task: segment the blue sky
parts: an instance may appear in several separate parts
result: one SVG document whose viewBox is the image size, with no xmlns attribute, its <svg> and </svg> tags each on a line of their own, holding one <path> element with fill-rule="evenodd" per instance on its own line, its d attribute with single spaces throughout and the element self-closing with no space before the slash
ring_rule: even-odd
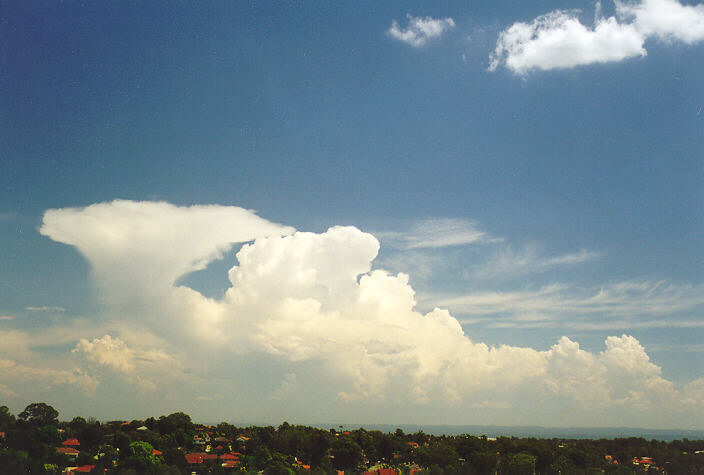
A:
<svg viewBox="0 0 704 475">
<path fill-rule="evenodd" d="M 380 423 L 457 423 L 690 427 L 704 416 L 703 299 L 704 164 L 704 5 L 673 0 L 648 0 L 621 4 L 585 2 L 382 2 L 278 4 L 271 2 L 63 2 L 21 2 L 0 7 L 0 244 L 0 365 L 0 397 L 16 412 L 35 400 L 48 400 L 66 416 L 133 417 L 183 410 L 202 420 Z M 659 415 L 647 423 L 638 418 L 643 409 Z"/>
</svg>

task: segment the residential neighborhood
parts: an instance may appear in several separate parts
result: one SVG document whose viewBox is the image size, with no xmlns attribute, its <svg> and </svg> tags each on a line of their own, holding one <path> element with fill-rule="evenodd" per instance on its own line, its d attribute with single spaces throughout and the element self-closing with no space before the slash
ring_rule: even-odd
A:
<svg viewBox="0 0 704 475">
<path fill-rule="evenodd" d="M 704 440 L 647 441 L 643 438 L 601 439 L 548 439 L 505 437 L 490 438 L 483 435 L 464 434 L 451 436 L 427 434 L 421 431 L 407 434 L 400 429 L 386 433 L 376 430 L 310 427 L 283 422 L 278 426 L 255 426 L 241 427 L 225 422 L 214 425 L 194 423 L 189 415 L 179 412 L 141 420 L 100 422 L 92 418 L 75 417 L 70 421 L 59 421 L 59 412 L 46 403 L 32 403 L 15 417 L 6 406 L 0 406 L 0 474 L 65 474 L 78 473 L 141 474 L 309 474 L 355 475 L 534 474 L 704 474 Z"/>
</svg>

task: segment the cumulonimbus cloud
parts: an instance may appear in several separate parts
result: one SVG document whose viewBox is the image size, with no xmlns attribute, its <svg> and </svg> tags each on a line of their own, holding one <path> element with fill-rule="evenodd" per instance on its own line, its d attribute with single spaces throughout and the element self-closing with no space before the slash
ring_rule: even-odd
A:
<svg viewBox="0 0 704 475">
<path fill-rule="evenodd" d="M 638 2 L 616 2 L 616 16 L 601 18 L 597 16 L 593 27 L 583 24 L 578 17 L 579 12 L 558 10 L 540 16 L 529 22 L 517 22 L 500 33 L 495 50 L 490 59 L 490 71 L 503 66 L 517 74 L 523 74 L 534 69 L 545 70 L 570 68 L 581 65 L 619 61 L 629 58 L 646 55 L 645 42 L 652 37 L 664 40 L 676 40 L 691 44 L 704 39 L 704 5 L 685 6 L 676 0 L 645 0 Z M 597 14 L 600 9 L 597 3 Z"/>
<path fill-rule="evenodd" d="M 53 239 L 73 245 L 89 260 L 110 324 L 119 334 L 80 340 L 73 351 L 90 363 L 121 373 L 133 372 L 158 387 L 160 383 L 138 359 L 158 354 L 165 363 L 197 358 L 199 353 L 226 355 L 233 363 L 244 354 L 266 354 L 290 367 L 287 383 L 274 392 L 273 402 L 306 389 L 298 384 L 315 363 L 326 386 L 333 387 L 338 403 L 391 400 L 414 404 L 430 402 L 481 407 L 493 400 L 495 410 L 506 410 L 529 396 L 537 401 L 549 399 L 559 406 L 612 411 L 657 410 L 669 414 L 684 407 L 701 412 L 704 406 L 698 384 L 679 388 L 662 376 L 659 367 L 650 361 L 642 345 L 632 336 L 609 337 L 602 353 L 588 352 L 566 337 L 547 350 L 509 346 L 490 346 L 472 340 L 449 311 L 439 308 L 421 314 L 407 276 L 371 268 L 380 248 L 377 238 L 354 227 L 333 227 L 322 233 L 295 232 L 289 227 L 272 224 L 245 210 L 195 207 L 181 208 L 166 204 L 117 201 L 79 209 L 47 211 L 41 232 Z M 247 242 L 237 254 L 237 264 L 228 272 L 231 286 L 221 299 L 208 298 L 194 290 L 174 284 L 179 277 L 219 257 L 232 242 Z"/>
</svg>

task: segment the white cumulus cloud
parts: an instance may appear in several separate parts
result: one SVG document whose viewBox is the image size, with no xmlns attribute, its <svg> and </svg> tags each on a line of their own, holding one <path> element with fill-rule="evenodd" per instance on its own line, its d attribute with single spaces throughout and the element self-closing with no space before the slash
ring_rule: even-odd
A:
<svg viewBox="0 0 704 475">
<path fill-rule="evenodd" d="M 640 2 L 616 2 L 617 11 L 621 17 L 632 21 L 637 30 L 646 36 L 655 36 L 663 40 L 677 40 L 689 44 L 704 40 L 704 5 L 700 4 L 695 6 L 683 5 L 678 0 L 644 0 Z"/>
<path fill-rule="evenodd" d="M 490 70 L 494 70 L 502 65 L 520 75 L 532 69 L 544 70 L 573 67 L 586 64 L 618 61 L 631 57 L 647 55 L 643 44 L 645 39 L 641 32 L 633 25 L 620 23 L 613 17 L 598 20 L 593 28 L 583 25 L 575 13 L 564 11 L 555 11 L 537 18 L 530 23 L 519 22 L 500 33 L 496 48 L 491 58 Z"/>
<path fill-rule="evenodd" d="M 28 382 L 40 385 L 45 388 L 66 385 L 78 387 L 85 393 L 89 395 L 93 394 L 97 388 L 98 382 L 96 379 L 79 368 L 74 368 L 70 370 L 64 369 L 56 369 L 22 364 L 10 359 L 0 359 L 0 386 L 15 388 Z"/>
<path fill-rule="evenodd" d="M 439 37 L 446 31 L 455 27 L 455 23 L 452 18 L 436 19 L 429 17 L 415 17 L 409 14 L 407 15 L 408 25 L 406 28 L 401 28 L 396 20 L 393 20 L 391 27 L 387 30 L 387 34 L 391 37 L 414 47 L 419 47 L 424 45 L 430 40 Z"/>
<path fill-rule="evenodd" d="M 578 12 L 558 10 L 540 16 L 529 22 L 517 22 L 500 33 L 495 50 L 491 56 L 489 69 L 494 70 L 503 65 L 516 74 L 522 74 L 535 69 L 545 70 L 567 68 L 588 64 L 613 62 L 648 54 L 643 44 L 651 37 L 663 40 L 676 40 L 691 44 L 704 39 L 704 5 L 690 6 L 682 5 L 678 0 L 644 0 L 639 2 L 616 2 L 616 17 L 600 18 L 600 5 L 597 3 L 597 13 L 594 26 L 588 26 L 579 21 Z"/>
<path fill-rule="evenodd" d="M 598 411 L 602 418 L 634 416 L 633 408 L 646 408 L 687 421 L 690 416 L 672 413 L 682 408 L 700 414 L 704 407 L 698 384 L 680 389 L 662 377 L 637 340 L 629 336 L 609 337 L 604 351 L 598 354 L 582 350 L 577 343 L 565 338 L 548 350 L 502 345 L 493 347 L 473 340 L 449 312 L 439 307 L 424 313 L 417 310 L 415 293 L 406 274 L 371 269 L 380 247 L 377 238 L 354 227 L 333 227 L 322 233 L 298 232 L 266 221 L 245 210 L 201 207 L 180 208 L 163 203 L 114 202 L 81 209 L 47 211 L 42 233 L 75 246 L 89 260 L 112 332 L 79 340 L 73 353 L 84 358 L 92 371 L 101 366 L 119 374 L 136 375 L 126 382 L 159 388 L 164 382 L 157 374 L 182 372 L 188 360 L 191 378 L 218 388 L 233 373 L 222 370 L 245 361 L 257 361 L 256 376 L 237 382 L 240 387 L 256 386 L 271 373 L 271 382 L 258 396 L 272 404 L 301 400 L 320 405 L 352 405 L 364 402 L 401 404 L 442 404 L 476 410 L 510 411 L 529 400 L 541 407 L 558 407 L 571 413 Z M 207 298 L 195 290 L 173 284 L 182 275 L 219 257 L 232 242 L 251 241 L 237 252 L 237 264 L 228 272 L 231 286 L 221 299 Z M 555 311 L 571 308 L 586 310 L 585 298 L 568 300 L 561 294 L 567 287 L 544 289 L 540 295 L 485 296 L 485 308 L 537 305 L 557 299 Z M 586 299 L 606 309 L 628 305 L 627 295 L 644 293 L 637 283 L 608 287 Z M 659 292 L 650 285 L 646 290 L 656 299 L 678 292 L 662 284 Z M 471 299 L 451 302 L 468 308 L 483 302 Z M 566 256 L 564 261 L 584 260 L 588 255 Z M 333 392 L 326 401 L 323 397 L 315 388 Z M 284 369 L 275 377 L 274 366 Z"/>
<path fill-rule="evenodd" d="M 85 357 L 88 361 L 104 366 L 124 375 L 148 389 L 156 389 L 156 385 L 151 379 L 155 377 L 162 377 L 166 375 L 170 378 L 178 377 L 182 371 L 181 364 L 171 356 L 162 351 L 156 349 L 146 350 L 138 350 L 128 347 L 126 343 L 118 338 L 114 338 L 107 334 L 100 338 L 96 338 L 91 341 L 82 338 L 71 352 Z"/>
</svg>

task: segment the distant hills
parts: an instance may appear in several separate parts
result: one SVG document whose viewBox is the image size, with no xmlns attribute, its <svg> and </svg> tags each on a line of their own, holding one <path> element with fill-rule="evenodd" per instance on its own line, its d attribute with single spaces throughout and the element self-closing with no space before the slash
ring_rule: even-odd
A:
<svg viewBox="0 0 704 475">
<path fill-rule="evenodd" d="M 363 426 L 369 430 L 379 430 L 383 432 L 393 431 L 397 428 L 401 428 L 405 433 L 413 433 L 421 430 L 426 433 L 436 435 L 455 435 L 460 434 L 485 435 L 489 437 L 507 436 L 545 438 L 586 439 L 637 437 L 641 437 L 649 440 L 653 439 L 665 441 L 669 441 L 686 438 L 692 440 L 704 439 L 704 430 L 670 430 L 635 428 L 619 427 L 570 427 L 566 428 L 534 426 L 492 426 L 470 425 L 466 426 L 450 425 L 403 425 L 399 426 L 385 425 Z"/>
<path fill-rule="evenodd" d="M 548 439 L 553 438 L 576 439 L 607 439 L 633 437 L 641 437 L 647 440 L 656 440 L 667 441 L 687 439 L 694 440 L 704 440 L 704 429 L 698 430 L 670 429 L 655 429 L 620 427 L 559 427 L 525 426 L 462 425 L 427 425 L 405 424 L 396 425 L 384 424 L 343 424 L 344 430 L 350 430 L 362 427 L 367 430 L 378 430 L 384 432 L 394 432 L 398 427 L 406 433 L 414 433 L 420 431 L 434 435 L 448 435 L 469 434 L 477 436 L 484 435 L 491 437 L 507 436 L 512 437 L 531 437 Z M 327 429 L 334 428 L 339 430 L 340 424 L 329 423 L 331 424 L 304 424 L 313 427 Z M 266 426 L 272 424 L 254 423 L 235 423 L 240 427 L 250 425 Z"/>
</svg>

